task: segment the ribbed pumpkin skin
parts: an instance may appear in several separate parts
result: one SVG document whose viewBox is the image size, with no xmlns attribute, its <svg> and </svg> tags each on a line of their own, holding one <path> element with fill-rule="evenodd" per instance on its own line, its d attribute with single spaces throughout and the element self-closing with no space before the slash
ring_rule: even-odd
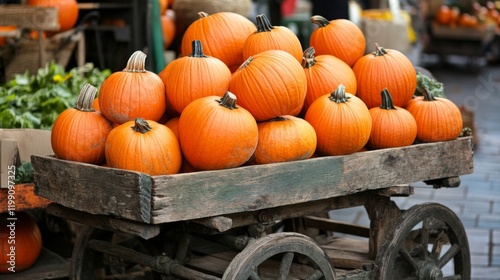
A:
<svg viewBox="0 0 500 280">
<path fill-rule="evenodd" d="M 223 96 L 228 90 L 231 77 L 231 72 L 227 66 L 220 60 L 214 57 L 209 56 L 205 56 L 201 50 L 196 50 L 193 44 L 193 51 L 191 55 L 178 58 L 169 63 L 159 74 L 159 76 L 165 85 L 166 94 L 169 102 L 176 112 L 181 113 L 189 103 L 198 98 L 212 95 Z M 199 47 L 201 49 L 201 42 Z"/>
<path fill-rule="evenodd" d="M 182 152 L 190 164 L 197 170 L 214 170 L 231 168 L 240 166 L 249 160 L 256 149 L 258 138 L 258 130 L 256 121 L 249 112 L 239 105 L 237 109 L 230 109 L 220 105 L 217 101 L 221 99 L 219 96 L 211 96 L 198 99 L 189 104 L 184 110 L 179 119 L 178 129 Z"/>
<path fill-rule="evenodd" d="M 417 84 L 416 72 L 412 63 L 406 56 L 397 50 L 385 49 L 386 54 L 377 54 L 378 51 L 364 56 L 357 61 L 353 68 L 357 81 L 357 96 L 362 99 L 369 108 L 378 107 L 381 103 L 381 97 L 380 93 L 384 88 L 388 89 L 392 96 L 393 101 L 395 106 L 404 107 L 414 94 Z"/>
<path fill-rule="evenodd" d="M 303 69 L 300 63 L 290 54 L 281 50 L 268 50 L 255 55 L 245 62 L 233 75 L 230 82 L 230 91 L 234 93 L 238 98 L 238 103 L 252 114 L 257 121 L 264 121 L 284 115 L 291 115 L 295 116 L 299 114 L 303 105 L 307 90 L 307 80 Z"/>
<path fill-rule="evenodd" d="M 152 130 L 142 133 L 132 129 L 136 125 L 135 121 L 130 121 L 114 128 L 110 133 L 107 138 L 105 151 L 107 164 L 110 167 L 136 171 L 145 173 L 152 176 L 174 174 L 178 173 L 181 167 L 182 157 L 179 145 L 174 133 L 170 129 L 164 125 L 148 120 L 147 122 Z"/>
<path fill-rule="evenodd" d="M 9 217 L 7 213 L 0 214 L 0 226 L 3 228 L 0 231 L 0 273 L 14 273 L 8 269 L 12 266 L 8 263 L 11 257 L 6 255 L 10 253 L 10 247 L 15 245 L 15 272 L 19 272 L 30 268 L 38 258 L 42 249 L 42 240 L 41 233 L 37 224 L 26 212 L 16 212 L 17 221 L 15 223 L 15 244 L 9 244 L 10 229 L 6 227 L 10 222 L 6 219 Z"/>
<path fill-rule="evenodd" d="M 212 56 L 217 58 L 224 62 L 233 72 L 247 59 L 243 57 L 243 46 L 247 37 L 251 34 L 256 31 L 256 26 L 249 20 L 243 16 L 233 12 L 220 12 L 210 15 L 203 15 L 188 27 L 183 36 L 181 44 L 181 56 L 188 56 L 191 52 L 191 42 L 194 40 L 200 40 L 204 47 L 204 51 L 206 55 Z"/>
<path fill-rule="evenodd" d="M 292 161 L 310 158 L 315 152 L 317 140 L 315 130 L 308 122 L 303 119 L 292 116 L 282 116 L 276 119 L 258 123 L 259 138 L 257 147 L 254 154 L 254 163 L 261 164 Z"/>
<path fill-rule="evenodd" d="M 349 93 L 345 93 L 345 96 L 350 98 L 345 102 L 338 103 L 330 99 L 331 94 L 327 94 L 320 97 L 312 103 L 306 113 L 305 118 L 315 129 L 317 136 L 317 153 L 321 155 L 345 155 L 360 151 L 367 143 L 370 135 L 372 123 L 369 111 L 365 104 L 357 97 Z"/>
<path fill-rule="evenodd" d="M 353 66 L 358 59 L 364 55 L 366 47 L 366 41 L 362 32 L 358 26 L 349 20 L 343 19 L 330 20 L 326 26 L 324 19 L 316 18 L 314 15 L 311 19 L 314 23 L 318 23 L 319 27 L 312 32 L 310 38 L 310 46 L 314 46 L 317 55 L 330 54 L 342 60 L 351 67 Z"/>
<path fill-rule="evenodd" d="M 425 101 L 424 97 L 418 96 L 408 102 L 406 108 L 414 117 L 417 123 L 417 139 L 422 142 L 431 142 L 446 141 L 456 139 L 460 134 L 463 128 L 463 123 L 462 116 L 458 107 L 451 101 L 445 98 L 441 98 L 435 97 L 435 100 L 431 101 Z"/>
</svg>

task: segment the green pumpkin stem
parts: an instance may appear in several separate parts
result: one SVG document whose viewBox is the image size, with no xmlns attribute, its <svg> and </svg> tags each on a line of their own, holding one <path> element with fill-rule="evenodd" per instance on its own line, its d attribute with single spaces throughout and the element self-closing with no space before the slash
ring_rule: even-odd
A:
<svg viewBox="0 0 500 280">
<path fill-rule="evenodd" d="M 142 118 L 136 118 L 135 121 L 135 125 L 132 127 L 134 131 L 144 134 L 152 129 L 146 120 Z"/>
<path fill-rule="evenodd" d="M 138 73 L 142 73 L 146 72 L 145 65 L 145 63 L 147 55 L 141 51 L 138 50 L 133 53 L 129 59 L 127 63 L 126 68 L 122 71 L 129 72 Z"/>
<path fill-rule="evenodd" d="M 345 86 L 341 84 L 340 84 L 335 91 L 332 92 L 329 97 L 330 100 L 337 103 L 343 103 L 347 102 L 350 97 L 348 96 L 346 96 Z"/>
<path fill-rule="evenodd" d="M 190 57 L 201 58 L 205 58 L 207 57 L 203 52 L 202 44 L 201 41 L 197 40 L 193 40 L 192 43 L 192 52 L 190 55 Z"/>
<path fill-rule="evenodd" d="M 88 83 L 85 83 L 81 89 L 79 94 L 77 100 L 75 107 L 78 110 L 86 112 L 94 112 L 95 110 L 93 106 L 93 102 L 95 98 L 95 96 L 97 92 L 97 88 Z"/>
<path fill-rule="evenodd" d="M 422 93 L 424 101 L 435 101 L 436 99 L 432 93 L 427 90 L 427 88 L 423 87 L 422 89 Z"/>
<path fill-rule="evenodd" d="M 305 68 L 309 68 L 315 65 L 316 64 L 316 60 L 314 54 L 315 54 L 315 50 L 312 46 L 304 50 L 303 54 L 302 63 L 302 67 Z"/>
<path fill-rule="evenodd" d="M 312 23 L 316 24 L 320 27 L 324 27 L 328 25 L 330 23 L 327 19 L 322 16 L 318 15 L 315 15 L 311 17 L 311 19 Z"/>
<path fill-rule="evenodd" d="M 384 88 L 381 93 L 382 99 L 382 103 L 380 106 L 380 108 L 388 110 L 396 110 L 396 107 L 395 107 L 391 96 L 387 88 Z"/>
<path fill-rule="evenodd" d="M 383 56 L 388 53 L 387 52 L 384 48 L 379 46 L 378 43 L 375 43 L 375 47 L 376 49 L 374 53 L 373 51 L 373 55 L 376 56 Z"/>
<path fill-rule="evenodd" d="M 234 109 L 238 109 L 238 107 L 236 105 L 236 99 L 237 101 L 236 95 L 228 91 L 224 94 L 224 95 L 220 100 L 216 100 L 220 105 L 225 107 L 231 110 Z"/>
<path fill-rule="evenodd" d="M 258 34 L 260 32 L 269 32 L 273 30 L 274 28 L 271 24 L 269 20 L 265 14 L 261 14 L 256 16 L 257 30 Z"/>
</svg>

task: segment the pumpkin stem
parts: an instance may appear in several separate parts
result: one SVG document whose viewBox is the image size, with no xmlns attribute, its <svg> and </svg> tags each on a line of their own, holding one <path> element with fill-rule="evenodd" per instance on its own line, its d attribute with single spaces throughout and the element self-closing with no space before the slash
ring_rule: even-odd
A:
<svg viewBox="0 0 500 280">
<path fill-rule="evenodd" d="M 424 101 L 435 101 L 436 99 L 432 93 L 427 90 L 427 88 L 423 87 L 422 90 L 422 94 L 424 98 Z"/>
<path fill-rule="evenodd" d="M 244 62 L 239 68 L 240 69 L 242 69 L 246 67 L 250 64 L 253 59 L 253 57 L 251 56 L 247 58 Z"/>
<path fill-rule="evenodd" d="M 204 18 L 209 16 L 209 14 L 205 12 L 202 11 L 198 13 L 198 15 L 200 18 Z"/>
<path fill-rule="evenodd" d="M 314 56 L 315 52 L 314 46 L 313 48 L 312 46 L 304 50 L 303 54 L 302 63 L 303 68 L 309 68 L 315 65 L 316 61 Z"/>
<path fill-rule="evenodd" d="M 376 49 L 374 53 L 373 51 L 374 56 L 382 56 L 386 54 L 387 54 L 387 52 L 384 48 L 379 46 L 378 43 L 375 43 L 375 45 Z"/>
<path fill-rule="evenodd" d="M 216 100 L 220 105 L 225 107 L 231 110 L 234 109 L 238 109 L 238 107 L 236 105 L 236 100 L 237 100 L 236 96 L 232 93 L 228 91 L 224 94 L 224 95 L 220 100 Z"/>
<path fill-rule="evenodd" d="M 141 118 L 136 118 L 135 121 L 135 126 L 132 127 L 134 131 L 144 134 L 152 129 L 149 124 L 145 119 Z"/>
<path fill-rule="evenodd" d="M 284 121 L 289 119 L 283 116 L 279 116 L 268 120 L 268 122 L 277 121 Z"/>
<path fill-rule="evenodd" d="M 271 24 L 269 20 L 265 14 L 261 14 L 256 16 L 257 28 L 257 32 L 267 32 L 272 31 L 273 27 L 274 28 Z"/>
<path fill-rule="evenodd" d="M 95 110 L 93 106 L 93 102 L 95 98 L 95 96 L 97 92 L 97 88 L 88 83 L 85 83 L 81 89 L 80 93 L 79 93 L 75 107 L 78 110 L 86 112 L 94 112 Z"/>
<path fill-rule="evenodd" d="M 388 110 L 396 110 L 396 106 L 395 108 L 392 98 L 387 88 L 384 88 L 381 93 L 382 99 L 382 103 L 380 107 L 380 108 Z"/>
<path fill-rule="evenodd" d="M 320 27 L 324 27 L 328 25 L 329 23 L 329 21 L 325 18 L 323 16 L 317 15 L 315 15 L 311 17 L 311 19 L 312 23 L 316 24 Z"/>
<path fill-rule="evenodd" d="M 190 57 L 202 58 L 206 58 L 207 57 L 203 52 L 202 44 L 201 41 L 197 40 L 193 40 L 192 43 L 192 52 L 190 55 Z"/>
<path fill-rule="evenodd" d="M 145 65 L 145 63 L 147 55 L 141 51 L 138 50 L 133 53 L 129 59 L 126 68 L 122 71 L 137 73 L 142 73 L 146 72 Z"/>
<path fill-rule="evenodd" d="M 350 97 L 348 96 L 346 96 L 345 86 L 342 84 L 340 84 L 335 91 L 331 93 L 329 99 L 337 103 L 343 103 L 347 102 Z"/>
</svg>

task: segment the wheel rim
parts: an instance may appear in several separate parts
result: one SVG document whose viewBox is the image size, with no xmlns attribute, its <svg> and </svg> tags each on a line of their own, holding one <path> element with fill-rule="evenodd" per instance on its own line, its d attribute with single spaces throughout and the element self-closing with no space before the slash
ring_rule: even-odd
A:
<svg viewBox="0 0 500 280">
<path fill-rule="evenodd" d="M 263 279 L 288 279 L 329 280 L 336 279 L 334 271 L 328 257 L 322 249 L 310 238 L 302 234 L 286 232 L 287 233 L 274 233 L 258 239 L 249 245 L 233 259 L 223 275 L 223 280 Z M 300 272 L 297 271 L 298 259 L 300 263 Z M 289 277 L 293 273 L 297 278 Z"/>
<path fill-rule="evenodd" d="M 377 255 L 376 262 L 376 271 L 377 279 L 404 279 L 413 280 L 470 279 L 470 255 L 468 241 L 462 224 L 454 212 L 442 205 L 434 203 L 414 205 L 402 214 L 400 218 L 396 221 L 393 233 L 389 235 Z"/>
</svg>

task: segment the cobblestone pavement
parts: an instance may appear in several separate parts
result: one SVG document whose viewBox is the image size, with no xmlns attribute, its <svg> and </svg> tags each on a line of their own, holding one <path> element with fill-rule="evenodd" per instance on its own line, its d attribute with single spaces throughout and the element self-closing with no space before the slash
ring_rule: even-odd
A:
<svg viewBox="0 0 500 280">
<path fill-rule="evenodd" d="M 460 57 L 456 58 L 450 57 L 447 65 L 430 64 L 426 66 L 438 80 L 444 83 L 445 94 L 458 105 L 462 105 L 474 112 L 475 137 L 478 141 L 474 153 L 474 174 L 461 176 L 461 184 L 459 188 L 447 189 L 435 189 L 418 182 L 411 185 L 415 187 L 415 194 L 409 197 L 399 198 L 393 198 L 401 209 L 407 209 L 413 205 L 428 202 L 435 202 L 446 206 L 453 210 L 461 220 L 466 230 L 471 252 L 472 279 L 479 280 L 500 279 L 500 65 L 488 66 L 484 64 L 478 68 L 472 70 L 467 61 Z M 364 207 L 331 211 L 331 215 L 333 219 L 347 221 L 362 225 L 370 225 Z"/>
</svg>

